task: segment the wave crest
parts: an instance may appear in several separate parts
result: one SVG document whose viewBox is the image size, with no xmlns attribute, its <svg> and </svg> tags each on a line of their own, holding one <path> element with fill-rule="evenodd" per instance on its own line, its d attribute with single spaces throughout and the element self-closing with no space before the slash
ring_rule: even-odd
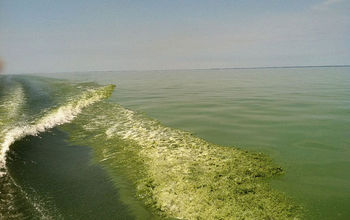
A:
<svg viewBox="0 0 350 220">
<path fill-rule="evenodd" d="M 109 85 L 101 88 L 95 89 L 91 89 L 72 99 L 65 104 L 57 108 L 51 110 L 42 117 L 35 121 L 30 124 L 27 124 L 23 126 L 18 126 L 7 130 L 5 134 L 2 142 L 0 146 L 0 177 L 6 173 L 6 157 L 7 153 L 10 149 L 10 146 L 17 140 L 29 135 L 36 135 L 47 130 L 59 125 L 72 121 L 82 110 L 84 108 L 90 105 L 107 98 L 111 95 L 116 85 Z"/>
</svg>

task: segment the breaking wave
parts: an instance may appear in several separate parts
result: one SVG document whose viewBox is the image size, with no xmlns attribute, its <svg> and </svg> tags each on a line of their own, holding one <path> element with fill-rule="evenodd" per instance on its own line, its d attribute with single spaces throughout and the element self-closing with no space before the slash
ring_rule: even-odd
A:
<svg viewBox="0 0 350 220">
<path fill-rule="evenodd" d="M 78 86 L 78 89 L 73 89 L 75 85 L 55 81 L 57 88 L 51 88 L 61 92 L 56 98 L 63 101 L 55 106 L 40 110 L 38 114 L 31 115 L 29 112 L 31 107 L 33 107 L 33 103 L 29 103 L 29 99 L 34 97 L 28 96 L 28 88 L 26 88 L 25 82 L 7 77 L 1 77 L 0 80 L 0 219 L 26 219 L 35 216 L 40 217 L 40 219 L 61 219 L 59 211 L 55 209 L 54 205 L 50 205 L 47 201 L 43 201 L 35 192 L 27 192 L 28 189 L 24 189 L 16 182 L 7 169 L 7 156 L 13 143 L 29 135 L 37 135 L 59 125 L 70 122 L 86 107 L 109 97 L 112 93 L 115 86 L 111 85 L 100 87 Z M 69 88 L 71 92 L 63 91 L 65 87 Z M 80 95 L 71 95 L 72 92 L 76 93 L 80 91 Z M 33 90 L 41 88 L 29 88 L 29 92 Z M 38 104 L 42 104 L 43 100 L 39 100 Z"/>
<path fill-rule="evenodd" d="M 101 88 L 95 89 L 91 89 L 76 97 L 72 99 L 62 106 L 56 108 L 49 111 L 45 115 L 31 123 L 9 129 L 6 130 L 3 135 L 3 139 L 1 143 L 0 156 L 0 170 L 1 168 L 0 176 L 5 174 L 6 166 L 6 156 L 11 146 L 15 141 L 20 139 L 28 135 L 36 135 L 41 132 L 43 132 L 54 127 L 71 121 L 81 112 L 83 108 L 88 106 L 101 100 L 109 97 L 113 91 L 115 86 L 114 85 L 110 85 Z M 18 99 L 23 100 L 17 92 L 13 95 Z M 16 110 L 17 106 L 16 105 L 11 107 Z M 11 113 L 12 115 L 14 111 L 12 109 Z"/>
</svg>

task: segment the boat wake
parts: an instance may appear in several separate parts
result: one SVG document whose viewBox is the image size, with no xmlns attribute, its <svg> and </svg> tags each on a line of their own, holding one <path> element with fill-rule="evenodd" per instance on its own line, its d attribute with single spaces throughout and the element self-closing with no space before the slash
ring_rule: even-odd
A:
<svg viewBox="0 0 350 220">
<path fill-rule="evenodd" d="M 133 199 L 143 203 L 154 214 L 163 218 L 192 219 L 296 219 L 300 216 L 299 207 L 282 193 L 272 189 L 266 180 L 270 178 L 283 173 L 282 169 L 274 164 L 269 158 L 261 154 L 249 152 L 232 147 L 226 147 L 213 144 L 184 131 L 167 127 L 156 121 L 115 103 L 102 101 L 110 96 L 114 89 L 114 85 L 101 87 L 84 84 L 72 84 L 66 86 L 53 80 L 52 92 L 46 97 L 61 100 L 31 117 L 25 117 L 28 99 L 27 93 L 21 83 L 13 82 L 10 90 L 0 88 L 0 99 L 3 103 L 0 107 L 1 118 L 0 123 L 0 179 L 2 183 L 0 187 L 0 215 L 20 217 L 29 215 L 18 209 L 13 211 L 13 207 L 22 207 L 17 205 L 18 201 L 26 200 L 42 218 L 50 218 L 40 200 L 34 199 L 17 185 L 6 168 L 6 160 L 14 142 L 29 135 L 37 135 L 59 125 L 69 134 L 71 142 L 93 148 L 96 161 L 106 169 L 117 187 L 121 178 L 130 185 L 131 190 L 125 193 L 121 192 L 123 202 L 134 212 L 137 208 Z M 54 219 L 58 218 L 60 214 L 54 213 Z M 44 83 L 51 83 L 49 79 Z M 0 82 L 0 86 L 7 86 Z"/>
<path fill-rule="evenodd" d="M 30 121 L 30 117 L 26 116 L 27 99 L 23 85 L 19 82 L 1 78 L 0 85 L 0 143 L 0 212 L 0 218 L 19 218 L 31 216 L 30 212 L 35 212 L 35 216 L 40 216 L 44 219 L 51 219 L 40 201 L 32 195 L 30 195 L 17 184 L 8 171 L 6 165 L 7 156 L 13 143 L 29 135 L 37 135 L 59 125 L 70 122 L 86 107 L 109 97 L 112 93 L 114 89 L 115 85 L 110 85 L 102 87 L 91 88 L 87 88 L 78 95 L 71 96 L 68 100 L 57 107 L 56 106 L 42 110 L 40 114 Z M 25 206 L 33 208 L 32 210 L 24 208 Z M 16 204 L 20 201 L 21 205 Z M 15 207 L 21 207 L 20 210 Z M 55 218 L 59 217 L 56 214 Z M 28 203 L 26 206 L 24 203 Z"/>
<path fill-rule="evenodd" d="M 102 88 L 96 89 L 92 89 L 74 98 L 66 104 L 55 109 L 50 110 L 48 113 L 36 121 L 29 124 L 17 127 L 12 128 L 6 131 L 1 144 L 0 159 L 0 169 L 2 169 L 1 175 L 3 175 L 6 163 L 6 155 L 10 148 L 11 144 L 20 139 L 28 135 L 36 135 L 41 132 L 43 132 L 58 125 L 70 122 L 81 112 L 83 108 L 88 106 L 101 100 L 109 97 L 114 89 L 114 85 L 110 85 Z M 14 110 L 10 112 L 13 114 Z"/>
</svg>

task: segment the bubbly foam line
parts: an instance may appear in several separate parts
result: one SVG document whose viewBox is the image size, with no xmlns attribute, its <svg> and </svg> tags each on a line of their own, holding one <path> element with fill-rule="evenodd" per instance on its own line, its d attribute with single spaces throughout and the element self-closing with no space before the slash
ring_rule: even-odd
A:
<svg viewBox="0 0 350 220">
<path fill-rule="evenodd" d="M 12 118 L 18 115 L 18 113 L 20 109 L 23 105 L 25 101 L 25 97 L 23 88 L 20 86 L 19 86 L 15 88 L 14 92 L 10 93 L 4 101 L 0 104 L 0 108 L 1 108 L 7 111 L 8 115 L 7 114 L 7 118 Z"/>
<path fill-rule="evenodd" d="M 12 128 L 6 132 L 4 140 L 1 144 L 0 159 L 0 169 L 4 169 L 6 164 L 6 155 L 9 150 L 11 145 L 17 140 L 29 135 L 35 135 L 46 130 L 62 124 L 67 123 L 71 121 L 86 107 L 110 96 L 115 86 L 114 85 L 110 85 L 99 89 L 92 89 L 83 93 L 83 94 L 64 105 L 55 109 L 54 109 L 45 115 L 40 119 L 32 124 L 19 127 Z M 4 174 L 4 172 L 0 172 L 0 176 Z"/>
<path fill-rule="evenodd" d="M 2 184 L 7 185 L 7 187 L 11 187 L 11 190 L 2 192 L 2 193 L 6 193 L 7 198 L 3 202 L 5 201 L 5 205 L 7 208 L 11 207 L 11 212 L 18 212 L 15 214 L 10 214 L 11 215 L 10 219 L 14 218 L 15 215 L 16 219 L 23 219 L 29 216 L 26 216 L 27 213 L 19 211 L 19 209 L 23 209 L 23 207 L 17 208 L 15 202 L 16 204 L 16 197 L 20 195 L 27 201 L 33 209 L 35 213 L 39 215 L 41 219 L 63 219 L 61 215 L 55 206 L 51 206 L 50 213 L 47 208 L 47 202 L 44 202 L 40 197 L 35 194 L 35 191 L 28 193 L 14 180 L 12 176 L 7 174 L 7 175 L 0 176 L 0 180 Z M 0 212 L 0 219 L 8 219 L 1 215 L 5 213 Z M 54 211 L 54 216 L 51 212 Z"/>
<path fill-rule="evenodd" d="M 0 116 L 1 114 L 0 121 L 0 139 L 2 134 L 7 130 L 5 127 L 17 120 L 21 109 L 25 103 L 25 96 L 24 91 L 21 85 L 20 86 L 19 84 L 14 86 L 12 91 L 9 91 L 4 94 L 4 98 L 0 103 Z"/>
<path fill-rule="evenodd" d="M 25 103 L 25 97 L 24 90 L 21 84 L 15 82 L 10 84 L 10 85 L 5 87 L 5 94 L 3 94 L 2 99 L 0 105 L 0 143 L 3 142 L 6 135 L 10 128 L 17 124 L 20 117 L 20 111 Z M 0 162 L 0 177 L 2 174 L 2 166 L 3 168 L 2 162 Z M 1 146 L 0 144 L 0 149 L 2 149 Z"/>
</svg>

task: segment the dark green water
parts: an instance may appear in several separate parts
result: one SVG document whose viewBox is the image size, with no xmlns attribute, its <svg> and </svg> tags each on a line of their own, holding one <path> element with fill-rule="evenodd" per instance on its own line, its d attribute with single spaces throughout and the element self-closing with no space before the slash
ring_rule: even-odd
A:
<svg viewBox="0 0 350 220">
<path fill-rule="evenodd" d="M 325 68 L 256 69 L 125 72 L 96 72 L 55 74 L 55 78 L 63 78 L 78 82 L 96 82 L 100 84 L 116 83 L 117 87 L 109 101 L 159 121 L 166 126 L 192 132 L 196 136 L 215 144 L 227 146 L 237 146 L 244 149 L 263 152 L 271 157 L 286 170 L 286 174 L 270 181 L 274 189 L 284 192 L 305 207 L 306 214 L 305 219 L 350 219 L 350 67 L 329 67 Z M 8 165 L 11 174 L 18 184 L 27 189 L 28 193 L 35 197 L 51 215 L 74 219 L 79 217 L 113 219 L 152 218 L 148 210 L 132 196 L 132 188 L 129 183 L 116 175 L 117 171 L 110 168 L 111 164 L 103 162 L 112 156 L 116 161 L 121 149 L 111 151 L 107 141 L 105 151 L 90 139 L 92 150 L 87 146 L 69 142 L 68 137 L 78 136 L 82 126 L 87 132 L 86 139 L 93 138 L 100 141 L 101 135 L 93 130 L 92 125 L 102 128 L 100 123 L 105 123 L 107 137 L 110 131 L 116 132 L 120 129 L 136 129 L 140 121 L 134 120 L 136 127 L 127 123 L 118 128 L 118 117 L 130 117 L 126 114 L 115 114 L 115 118 L 108 120 L 102 117 L 90 121 L 85 119 L 104 111 L 102 106 L 99 111 L 90 109 L 75 121 L 64 126 L 65 134 L 61 129 L 41 134 L 42 138 L 31 137 L 15 143 Z M 32 103 L 41 103 L 40 99 L 44 100 L 43 105 L 30 108 L 31 115 L 41 115 L 40 110 L 45 106 L 59 105 L 70 95 L 61 96 L 60 89 L 54 89 L 41 80 L 25 80 L 23 89 L 39 95 L 26 95 L 33 98 Z M 148 133 L 140 130 L 134 130 L 134 141 L 142 140 L 146 142 Z M 75 94 L 78 90 L 64 88 L 64 94 Z M 114 115 L 110 108 L 108 115 Z M 129 138 L 130 134 L 120 133 Z M 124 112 L 117 107 L 115 111 Z M 30 87 L 35 89 L 26 89 L 26 85 Z M 54 75 L 42 74 L 51 77 Z"/>
<path fill-rule="evenodd" d="M 119 195 L 112 182 L 101 168 L 91 163 L 92 152 L 87 146 L 75 146 L 66 142 L 67 135 L 57 129 L 56 128 L 37 137 L 27 137 L 15 143 L 11 152 L 8 157 L 8 165 L 9 171 L 17 184 L 21 185 L 27 191 L 34 195 L 37 202 L 41 202 L 47 212 L 52 218 L 73 219 L 112 219 L 117 216 L 120 219 L 133 219 L 134 217 L 128 213 L 127 208 L 119 199 Z"/>
</svg>

